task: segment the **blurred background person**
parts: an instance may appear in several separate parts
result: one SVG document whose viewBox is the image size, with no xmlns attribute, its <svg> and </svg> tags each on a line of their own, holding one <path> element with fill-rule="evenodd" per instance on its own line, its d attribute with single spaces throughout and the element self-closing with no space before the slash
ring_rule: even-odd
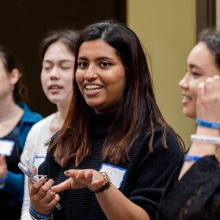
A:
<svg viewBox="0 0 220 220">
<path fill-rule="evenodd" d="M 187 61 L 187 72 L 179 84 L 182 91 L 183 97 L 182 102 L 184 115 L 196 120 L 197 126 L 196 133 L 191 138 L 191 145 L 185 156 L 185 159 L 170 182 L 160 204 L 158 215 L 157 219 L 166 220 L 214 220 L 220 219 L 220 168 L 219 164 L 220 160 L 219 148 L 220 138 L 220 76 L 220 31 L 204 30 L 200 35 L 198 43 L 193 47 L 188 56 Z"/>
<path fill-rule="evenodd" d="M 23 198 L 24 182 L 24 178 L 23 174 L 18 167 L 18 163 L 23 149 L 26 137 L 29 131 L 34 124 L 43 118 L 40 114 L 31 111 L 27 105 L 27 90 L 22 81 L 23 74 L 21 65 L 11 50 L 3 46 L 0 46 L 0 156 L 0 211 L 2 216 L 7 216 L 7 219 L 13 220 L 20 218 L 22 200 Z"/>
<path fill-rule="evenodd" d="M 53 30 L 48 33 L 41 43 L 40 54 L 42 64 L 41 79 L 43 90 L 49 101 L 56 105 L 57 111 L 53 113 L 34 125 L 30 131 L 27 138 L 23 152 L 21 156 L 21 160 L 25 165 L 31 169 L 33 166 L 38 167 L 45 159 L 47 148 L 44 144 L 49 141 L 50 137 L 60 129 L 66 116 L 69 103 L 72 93 L 72 86 L 75 57 L 75 44 L 78 36 L 78 32 L 70 29 L 64 29 L 62 30 Z M 26 220 L 31 219 L 29 212 L 30 201 L 27 182 L 27 177 L 25 177 L 25 190 L 22 208 L 21 220 Z"/>
</svg>

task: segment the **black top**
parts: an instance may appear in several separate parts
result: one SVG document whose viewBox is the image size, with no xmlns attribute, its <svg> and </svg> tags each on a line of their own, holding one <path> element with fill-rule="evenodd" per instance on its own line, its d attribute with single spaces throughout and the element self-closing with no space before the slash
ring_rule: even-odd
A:
<svg viewBox="0 0 220 220">
<path fill-rule="evenodd" d="M 160 220 L 201 220 L 215 220 L 220 219 L 220 166 L 218 162 L 214 156 L 207 156 L 202 158 L 197 162 L 187 171 L 183 177 L 172 186 L 173 182 L 177 180 L 181 166 L 177 171 L 176 174 L 168 186 L 166 192 L 161 201 L 160 205 L 157 219 Z"/>
<path fill-rule="evenodd" d="M 153 146 L 154 152 L 149 154 L 148 147 L 148 143 L 151 136 L 147 134 L 147 129 L 142 133 L 146 133 L 135 141 L 131 150 L 130 151 L 130 160 L 125 163 L 121 163 L 117 165 L 127 170 L 121 186 L 119 189 L 123 194 L 133 202 L 143 208 L 148 213 L 152 220 L 155 219 L 159 201 L 169 178 L 179 164 L 182 158 L 182 154 L 177 139 L 171 131 L 168 131 L 167 138 L 168 149 L 162 148 L 162 128 L 158 126 L 159 127 L 155 127 L 155 133 Z M 54 209 L 54 220 L 60 219 L 65 220 L 70 220 L 74 219 L 81 220 L 102 220 L 107 219 L 105 215 L 96 199 L 95 194 L 87 188 L 74 190 L 67 190 L 60 193 L 60 203 L 63 207 L 61 211 Z M 91 156 L 86 158 L 76 169 L 92 169 L 99 170 L 103 162 L 108 164 L 108 161 L 102 161 L 101 156 L 104 140 L 111 117 L 109 115 L 96 115 L 90 116 L 90 122 L 92 146 L 92 151 Z M 68 178 L 64 175 L 64 171 L 70 169 L 75 169 L 74 160 L 70 161 L 68 165 L 62 168 L 54 160 L 53 155 L 48 153 L 44 162 L 39 168 L 39 174 L 44 174 L 53 179 L 57 185 Z"/>
</svg>

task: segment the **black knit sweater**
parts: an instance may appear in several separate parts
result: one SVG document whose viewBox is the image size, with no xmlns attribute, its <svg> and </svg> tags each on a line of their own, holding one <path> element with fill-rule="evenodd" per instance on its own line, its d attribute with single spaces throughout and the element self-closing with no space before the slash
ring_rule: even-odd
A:
<svg viewBox="0 0 220 220">
<path fill-rule="evenodd" d="M 219 220 L 220 218 L 220 167 L 219 163 L 214 156 L 207 156 L 202 158 L 191 167 L 185 174 L 180 181 L 177 181 L 181 165 L 169 183 L 160 203 L 157 219 L 158 220 Z"/>
<path fill-rule="evenodd" d="M 144 135 L 135 141 L 130 151 L 130 160 L 125 163 L 122 163 L 116 166 L 118 166 L 126 169 L 126 174 L 119 190 L 130 200 L 144 209 L 148 213 L 152 220 L 155 219 L 159 201 L 164 190 L 166 183 L 182 159 L 182 154 L 177 140 L 174 134 L 169 130 L 167 134 L 167 139 L 168 149 L 165 149 L 162 145 L 162 128 L 158 126 L 155 129 L 155 133 L 153 147 L 153 153 L 148 152 L 148 144 L 151 135 L 146 135 L 147 131 L 143 131 Z M 95 194 L 87 188 L 74 190 L 67 190 L 60 193 L 60 204 L 64 207 L 60 211 L 56 209 L 54 211 L 54 220 L 102 220 L 107 219 L 98 202 L 97 202 Z M 91 156 L 85 159 L 77 168 L 78 169 L 92 169 L 99 170 L 103 162 L 108 164 L 108 161 L 102 161 L 101 156 L 103 144 L 110 118 L 105 115 L 93 115 L 90 120 L 92 147 L 92 151 Z M 72 161 L 62 169 L 54 160 L 54 156 L 48 153 L 44 162 L 39 169 L 39 174 L 44 174 L 53 179 L 56 184 L 61 183 L 68 178 L 64 175 L 64 171 L 70 169 L 76 169 L 74 165 L 74 161 Z"/>
</svg>

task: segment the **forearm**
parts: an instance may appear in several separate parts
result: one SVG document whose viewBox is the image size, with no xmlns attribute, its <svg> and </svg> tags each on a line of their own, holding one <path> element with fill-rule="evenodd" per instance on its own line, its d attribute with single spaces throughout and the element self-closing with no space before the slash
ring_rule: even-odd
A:
<svg viewBox="0 0 220 220">
<path fill-rule="evenodd" d="M 121 220 L 125 220 L 123 219 L 130 220 L 150 220 L 150 218 L 146 211 L 137 205 L 132 202 L 127 198 L 113 185 L 112 184 L 109 188 L 102 192 L 96 193 L 96 195 L 97 199 L 107 218 L 107 219 L 112 220 L 116 220 L 114 219 Z"/>
<path fill-rule="evenodd" d="M 188 152 L 188 155 L 203 157 L 203 156 L 214 155 L 216 152 L 216 144 L 200 142 L 193 142 Z M 196 135 L 201 136 L 219 137 L 219 130 L 217 129 L 213 129 L 205 127 L 199 126 L 197 126 Z M 184 163 L 179 176 L 179 179 L 181 179 L 184 174 L 188 171 L 195 162 L 196 161 L 186 161 L 188 162 L 184 162 Z"/>
</svg>

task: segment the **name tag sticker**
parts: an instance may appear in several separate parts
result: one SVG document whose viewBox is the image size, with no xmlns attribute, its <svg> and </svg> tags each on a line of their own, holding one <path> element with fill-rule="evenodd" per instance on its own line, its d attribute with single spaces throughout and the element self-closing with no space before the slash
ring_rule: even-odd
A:
<svg viewBox="0 0 220 220">
<path fill-rule="evenodd" d="M 11 154 L 13 150 L 15 143 L 14 141 L 9 140 L 5 140 L 1 139 L 0 142 L 0 155 L 11 156 Z"/>
<path fill-rule="evenodd" d="M 119 189 L 123 181 L 126 171 L 126 169 L 109 164 L 103 163 L 102 164 L 102 165 L 99 171 L 100 172 L 106 172 L 109 177 L 111 181 L 114 185 L 115 186 Z"/>
</svg>

